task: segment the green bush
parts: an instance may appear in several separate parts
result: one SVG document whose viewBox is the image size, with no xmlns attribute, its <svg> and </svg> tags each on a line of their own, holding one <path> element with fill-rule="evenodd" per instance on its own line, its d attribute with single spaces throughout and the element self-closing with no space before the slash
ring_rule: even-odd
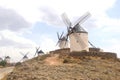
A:
<svg viewBox="0 0 120 80">
<path fill-rule="evenodd" d="M 18 62 L 14 65 L 17 66 L 21 65 L 21 62 Z"/>
<path fill-rule="evenodd" d="M 68 59 L 64 59 L 63 62 L 64 63 L 68 63 L 70 61 Z"/>
<path fill-rule="evenodd" d="M 3 59 L 0 63 L 0 65 L 5 67 L 7 64 L 8 63 L 4 60 Z"/>
</svg>

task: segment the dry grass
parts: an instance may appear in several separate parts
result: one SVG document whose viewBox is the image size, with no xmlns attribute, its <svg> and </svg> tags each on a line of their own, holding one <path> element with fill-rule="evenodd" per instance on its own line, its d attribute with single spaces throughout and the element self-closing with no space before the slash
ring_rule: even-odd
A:
<svg viewBox="0 0 120 80">
<path fill-rule="evenodd" d="M 119 61 L 111 60 L 102 59 L 99 57 L 88 57 L 77 58 L 69 56 L 60 56 L 55 57 L 53 53 L 52 57 L 51 55 L 46 55 L 37 57 L 31 60 L 25 62 L 18 66 L 16 66 L 16 69 L 9 75 L 8 76 L 6 80 L 120 80 L 120 63 Z M 57 64 L 58 65 L 46 65 L 46 60 L 53 62 L 55 61 L 55 63 L 64 62 L 61 65 Z"/>
</svg>

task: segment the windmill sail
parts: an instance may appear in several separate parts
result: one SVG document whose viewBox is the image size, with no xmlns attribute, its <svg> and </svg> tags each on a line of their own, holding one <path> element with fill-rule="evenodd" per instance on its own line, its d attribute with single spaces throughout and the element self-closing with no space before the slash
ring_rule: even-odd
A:
<svg viewBox="0 0 120 80">
<path fill-rule="evenodd" d="M 25 54 L 21 52 L 19 53 L 24 57 L 19 61 L 22 62 L 20 61 L 24 61 L 28 60 L 28 56 L 26 56 L 30 53 L 28 52 Z"/>
<path fill-rule="evenodd" d="M 90 45 L 94 48 L 97 48 L 89 41 L 88 41 Z"/>
<path fill-rule="evenodd" d="M 67 13 L 64 13 L 61 15 L 63 20 L 67 27 L 71 27 L 71 23 L 66 14 Z"/>
<path fill-rule="evenodd" d="M 91 14 L 88 12 L 87 12 L 82 16 L 74 23 L 72 27 L 74 27 L 78 24 L 82 24 L 85 20 L 89 18 Z"/>
<path fill-rule="evenodd" d="M 38 53 L 38 51 L 40 47 L 37 48 L 36 46 L 36 51 L 34 56 L 36 56 Z"/>
<path fill-rule="evenodd" d="M 44 54 L 44 53 L 41 49 L 40 51 L 40 47 L 37 48 L 36 46 L 36 51 L 34 57 L 37 55 L 38 56 Z"/>
<path fill-rule="evenodd" d="M 89 41 L 88 40 L 88 34 L 86 30 L 82 27 L 81 26 L 82 23 L 92 15 L 88 12 L 87 12 L 83 15 L 76 21 L 74 22 L 76 23 L 72 24 L 65 13 L 62 14 L 62 17 L 63 21 L 67 27 L 67 36 L 66 34 L 68 40 L 68 35 L 70 38 L 70 46 L 71 44 L 70 50 L 71 48 L 74 52 L 74 50 L 79 50 L 80 52 L 79 48 L 82 50 L 87 50 L 88 51 L 89 50 L 88 45 L 89 44 L 94 47 L 96 47 Z"/>
<path fill-rule="evenodd" d="M 58 41 L 56 45 L 57 45 L 61 48 L 60 49 L 68 47 L 67 46 L 67 42 L 68 42 L 67 38 L 69 38 L 67 36 L 63 36 L 64 33 L 62 31 L 62 34 L 60 36 L 59 33 L 57 31 Z"/>
</svg>

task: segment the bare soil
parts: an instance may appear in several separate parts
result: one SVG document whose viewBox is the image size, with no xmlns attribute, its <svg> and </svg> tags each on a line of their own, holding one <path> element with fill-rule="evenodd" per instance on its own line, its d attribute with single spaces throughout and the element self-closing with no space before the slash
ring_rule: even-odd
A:
<svg viewBox="0 0 120 80">
<path fill-rule="evenodd" d="M 45 64 L 50 65 L 61 65 L 62 63 L 62 62 L 58 57 L 60 56 L 57 54 L 54 55 L 50 57 L 48 57 L 44 60 L 45 62 Z"/>
</svg>

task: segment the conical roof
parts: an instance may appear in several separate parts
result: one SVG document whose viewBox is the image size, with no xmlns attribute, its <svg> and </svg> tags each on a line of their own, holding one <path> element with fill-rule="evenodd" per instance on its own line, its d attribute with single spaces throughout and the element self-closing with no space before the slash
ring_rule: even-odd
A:
<svg viewBox="0 0 120 80">
<path fill-rule="evenodd" d="M 74 27 L 73 27 L 72 31 L 75 32 L 83 32 L 87 33 L 86 29 L 85 31 L 79 24 L 77 25 Z"/>
<path fill-rule="evenodd" d="M 7 59 L 10 59 L 10 57 L 8 56 L 4 57 Z"/>
<path fill-rule="evenodd" d="M 42 54 L 45 53 L 41 50 L 37 52 L 40 54 Z"/>
</svg>

